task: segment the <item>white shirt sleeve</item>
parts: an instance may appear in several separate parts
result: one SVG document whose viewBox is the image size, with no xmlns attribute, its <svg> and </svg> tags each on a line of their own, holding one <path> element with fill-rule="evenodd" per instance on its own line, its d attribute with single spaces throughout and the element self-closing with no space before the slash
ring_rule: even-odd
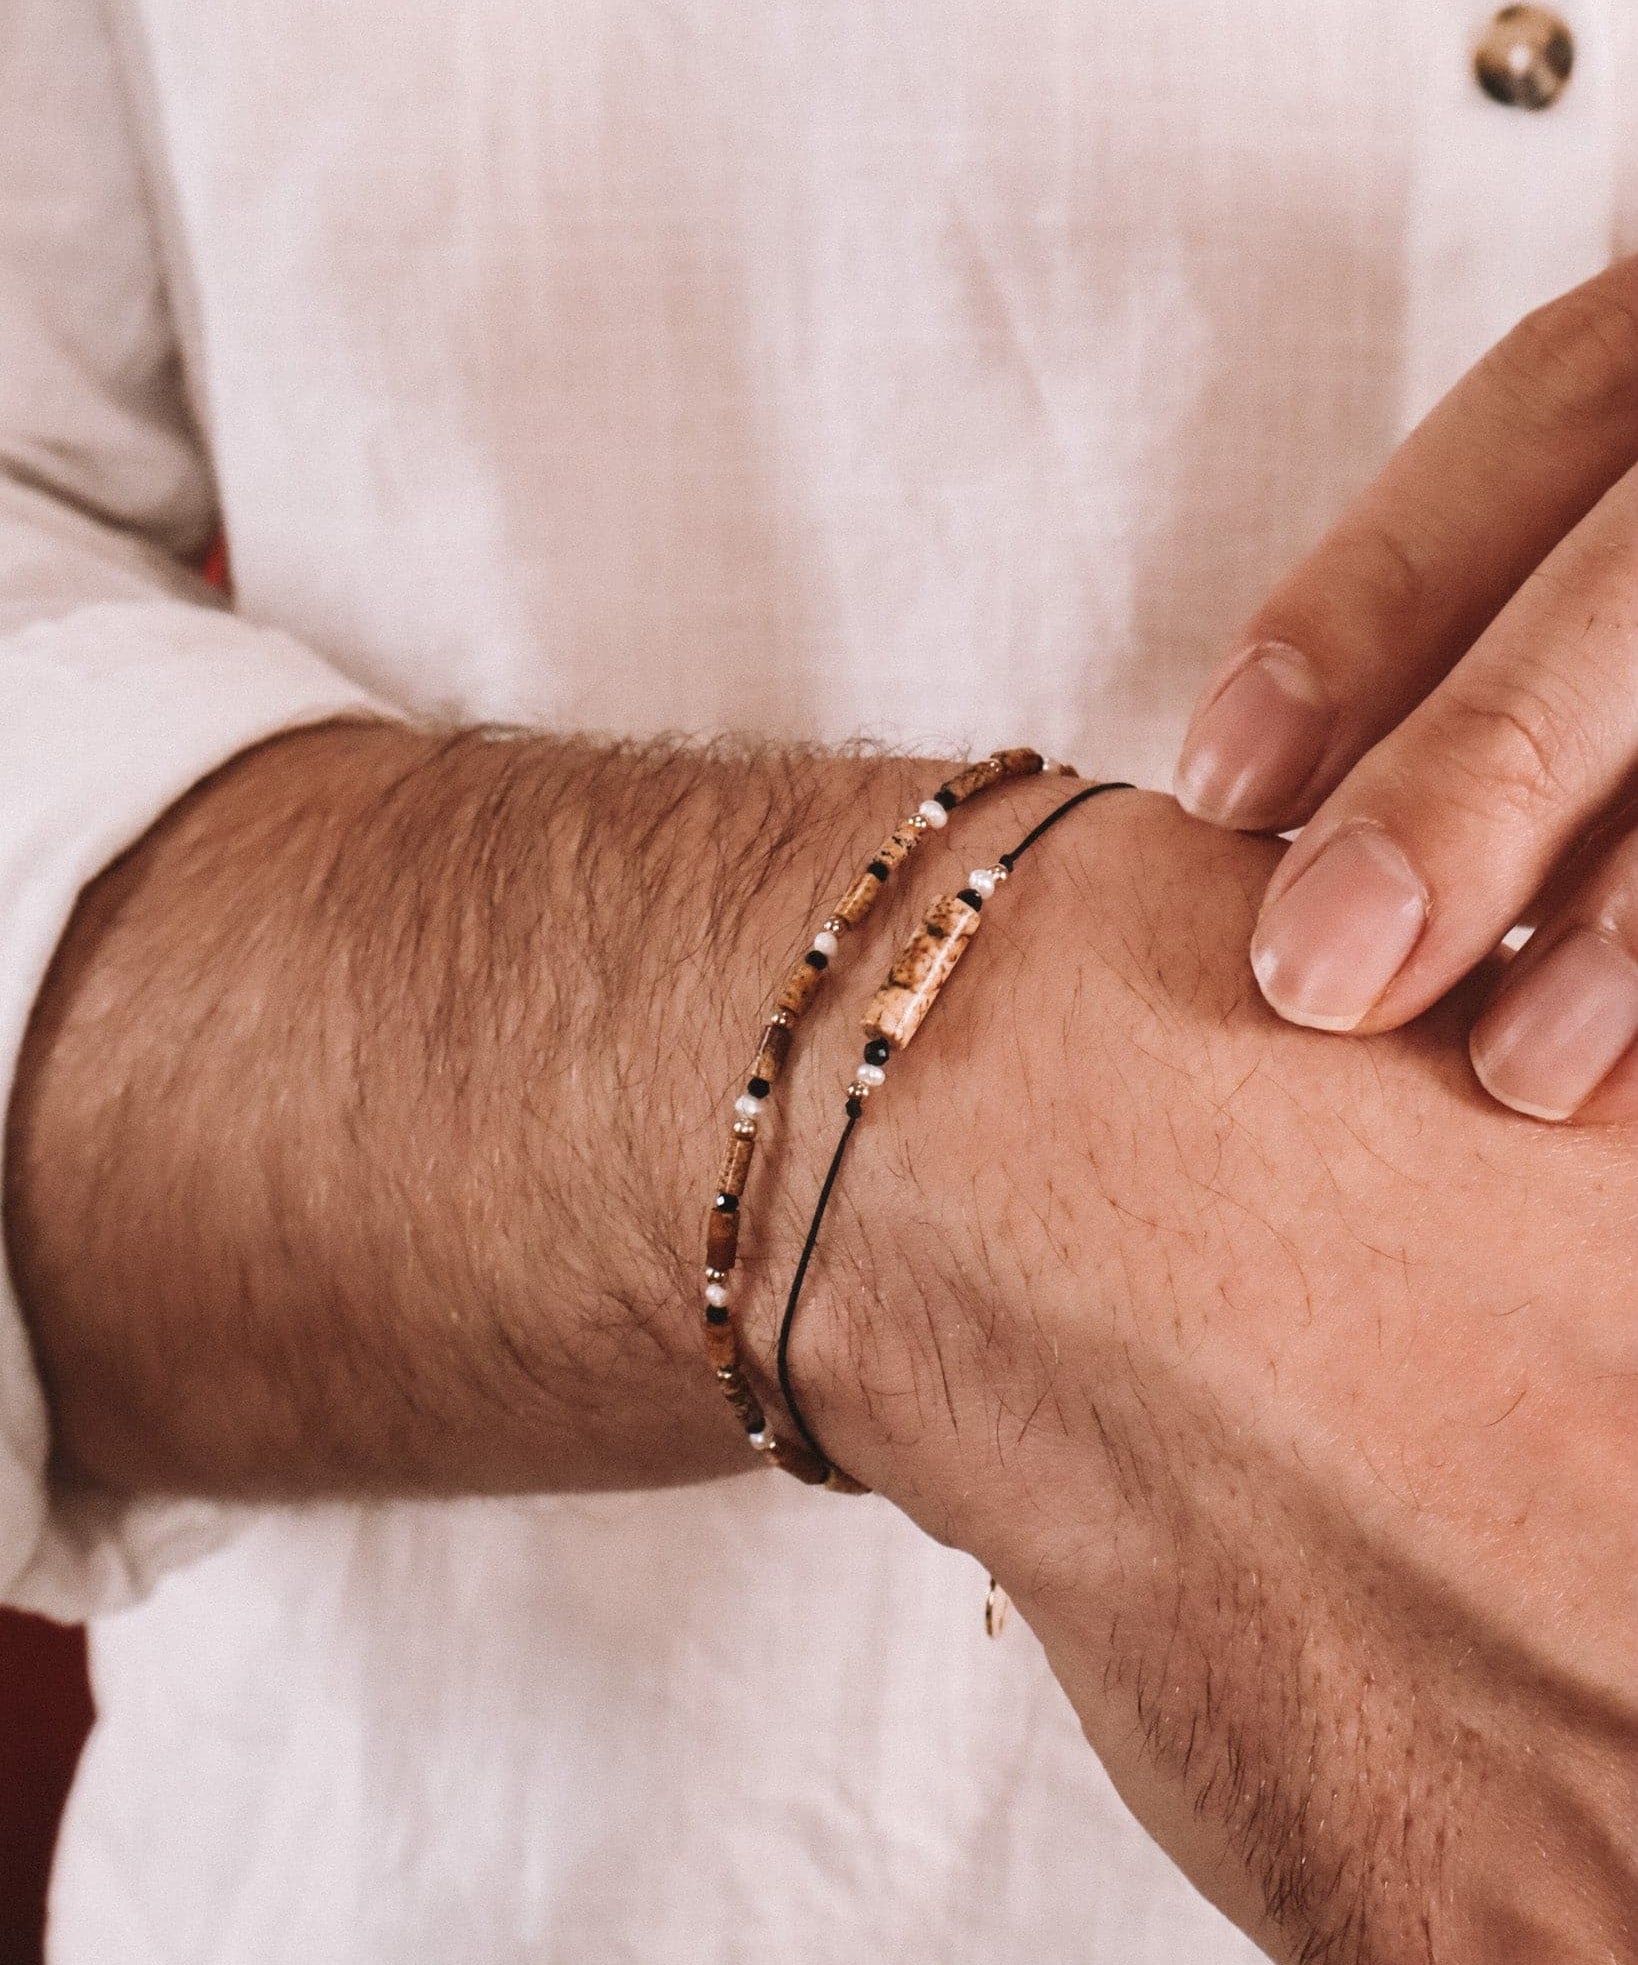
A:
<svg viewBox="0 0 1638 1965">
<path fill-rule="evenodd" d="M 189 410 L 141 173 L 125 120 L 116 61 L 91 0 L 11 0 L 0 12 L 0 1093 L 9 1098 L 19 1046 L 42 979 L 82 887 L 190 786 L 249 744 L 297 725 L 380 705 L 312 650 L 236 618 L 191 571 L 218 524 L 210 464 Z M 48 1482 L 49 1418 L 15 1292 L 0 1273 L 0 1600 L 73 1619 L 129 1602 L 170 1565 L 215 1544 L 231 1529 L 237 1511 L 197 1503 L 89 1504 L 54 1495 Z"/>
</svg>

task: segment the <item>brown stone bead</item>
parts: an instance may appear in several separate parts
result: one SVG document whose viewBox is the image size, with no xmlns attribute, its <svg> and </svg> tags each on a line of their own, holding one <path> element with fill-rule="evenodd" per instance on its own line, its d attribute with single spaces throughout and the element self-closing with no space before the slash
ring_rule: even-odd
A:
<svg viewBox="0 0 1638 1965">
<path fill-rule="evenodd" d="M 958 804 L 1000 780 L 1005 771 L 999 756 L 990 756 L 968 765 L 948 780 L 944 788 Z"/>
<path fill-rule="evenodd" d="M 870 1005 L 863 1025 L 866 1037 L 884 1039 L 901 1050 L 913 1037 L 980 924 L 980 912 L 953 895 L 937 899 L 918 931 L 903 948 Z"/>
<path fill-rule="evenodd" d="M 926 834 L 920 829 L 901 826 L 885 840 L 872 857 L 891 871 L 900 865 L 917 849 Z"/>
<path fill-rule="evenodd" d="M 737 1212 L 725 1212 L 712 1208 L 708 1218 L 706 1249 L 706 1266 L 724 1272 L 733 1269 L 736 1260 L 739 1220 Z"/>
<path fill-rule="evenodd" d="M 717 1325 L 702 1321 L 705 1349 L 712 1366 L 720 1368 L 738 1368 L 739 1354 L 737 1335 L 732 1324 Z"/>
<path fill-rule="evenodd" d="M 760 1431 L 766 1423 L 762 1408 L 754 1393 L 741 1374 L 722 1382 L 728 1402 L 747 1432 Z"/>
<path fill-rule="evenodd" d="M 803 960 L 791 971 L 780 991 L 775 1004 L 776 1009 L 796 1018 L 801 1016 L 812 1002 L 820 987 L 823 972 Z"/>
<path fill-rule="evenodd" d="M 742 1193 L 755 1148 L 755 1138 L 735 1135 L 730 1138 L 721 1166 L 718 1182 L 718 1191 L 738 1195 Z"/>
<path fill-rule="evenodd" d="M 859 924 L 878 898 L 887 876 L 916 850 L 924 836 L 923 831 L 906 826 L 898 829 L 886 839 L 871 857 L 867 867 L 833 910 L 834 916 L 851 927 Z M 886 870 L 879 874 L 868 870 L 873 865 Z"/>
<path fill-rule="evenodd" d="M 1038 751 L 1025 747 L 1018 747 L 1001 750 L 995 754 L 1002 765 L 1003 776 L 1010 778 L 1037 774 L 1043 769 L 1045 760 Z"/>
<path fill-rule="evenodd" d="M 759 1040 L 759 1047 L 748 1076 L 763 1078 L 771 1084 L 778 1076 L 788 1057 L 792 1041 L 792 1029 L 784 1024 L 772 1022 L 764 1027 Z"/>
<path fill-rule="evenodd" d="M 816 1486 L 827 1485 L 832 1471 L 827 1462 L 815 1456 L 801 1441 L 781 1438 L 768 1453 L 775 1465 L 808 1485 Z"/>
<path fill-rule="evenodd" d="M 862 874 L 832 910 L 835 917 L 851 927 L 857 927 L 868 914 L 881 892 L 883 883 L 874 875 L 867 872 Z"/>
</svg>

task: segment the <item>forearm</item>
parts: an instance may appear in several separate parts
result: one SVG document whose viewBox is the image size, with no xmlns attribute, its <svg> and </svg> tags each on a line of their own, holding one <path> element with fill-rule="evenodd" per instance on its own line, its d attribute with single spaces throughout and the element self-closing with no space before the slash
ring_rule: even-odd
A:
<svg viewBox="0 0 1638 1965">
<path fill-rule="evenodd" d="M 937 777 L 925 763 L 770 749 L 734 754 L 338 725 L 277 741 L 238 760 L 179 806 L 85 894 L 39 1002 L 11 1107 L 6 1202 L 8 1245 L 50 1397 L 63 1472 L 121 1487 L 226 1493 L 493 1490 L 670 1482 L 745 1468 L 748 1452 L 700 1359 L 697 1332 L 703 1215 L 732 1097 L 770 992 L 839 885 Z M 813 1184 L 859 1005 L 829 990 L 799 1044 L 764 1149 L 743 1270 L 743 1313 L 766 1340 L 779 1268 L 795 1256 L 796 1216 Z M 916 876 L 850 954 L 879 967 L 905 908 L 976 849 L 932 839 Z M 1040 785 L 991 795 L 995 806 L 1039 810 Z"/>
</svg>

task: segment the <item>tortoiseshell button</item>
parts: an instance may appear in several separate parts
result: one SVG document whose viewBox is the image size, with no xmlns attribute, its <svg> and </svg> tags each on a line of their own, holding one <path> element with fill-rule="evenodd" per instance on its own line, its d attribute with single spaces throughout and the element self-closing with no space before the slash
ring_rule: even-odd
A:
<svg viewBox="0 0 1638 1965">
<path fill-rule="evenodd" d="M 1550 10 L 1529 3 L 1504 6 L 1487 29 L 1475 54 L 1475 72 L 1482 89 L 1495 100 L 1506 105 L 1537 111 L 1551 106 L 1562 93 L 1572 73 L 1575 51 L 1571 33 L 1563 20 Z"/>
</svg>

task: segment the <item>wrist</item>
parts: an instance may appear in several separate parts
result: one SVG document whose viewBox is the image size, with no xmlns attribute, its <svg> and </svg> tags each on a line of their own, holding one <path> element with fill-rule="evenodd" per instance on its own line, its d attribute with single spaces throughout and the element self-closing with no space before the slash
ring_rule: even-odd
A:
<svg viewBox="0 0 1638 1965">
<path fill-rule="evenodd" d="M 989 905 L 981 934 L 915 1040 L 860 1116 L 817 1247 L 793 1344 L 798 1392 L 827 1454 L 858 1479 L 895 1499 L 936 1535 L 972 1545 L 983 1509 L 983 1492 L 1010 1454 L 1008 1431 L 1050 1392 L 1050 1357 L 1043 1355 L 1031 1304 L 1047 1273 L 1085 1272 L 1095 1251 L 1065 1243 L 1051 1209 L 1059 1144 L 1073 1141 L 1079 1116 L 1107 1107 L 1110 1060 L 1095 1004 L 1116 983 L 1110 963 L 1096 959 L 1101 936 L 1121 933 L 1119 858 L 1104 847 L 1161 802 L 1122 794 L 1070 816 Z M 922 878 L 825 1043 L 827 1088 L 806 1119 L 808 1174 L 787 1199 L 785 1285 L 843 1121 L 843 1092 L 861 1042 L 860 1016 L 892 959 L 936 893 L 954 891 L 1073 795 L 1075 785 L 1037 780 L 997 797 L 965 833 L 949 868 Z"/>
<path fill-rule="evenodd" d="M 771 959 L 766 945 L 746 951 L 743 962 L 760 1009 L 800 948 L 824 918 L 819 984 L 798 965 L 812 1003 L 798 1014 L 782 1066 L 765 1074 L 777 1081 L 767 1112 L 757 1114 L 749 1200 L 751 1234 L 738 1240 L 739 1256 L 706 1318 L 733 1319 L 726 1359 L 738 1358 L 739 1390 L 726 1386 L 749 1428 L 765 1413 L 780 1465 L 813 1452 L 843 1473 L 850 1471 L 836 1449 L 815 1438 L 806 1395 L 806 1289 L 791 1355 L 791 1377 L 783 1380 L 779 1335 L 789 1291 L 799 1267 L 816 1281 L 820 1269 L 858 1304 L 895 1298 L 873 1267 L 871 1211 L 842 1200 L 821 1229 L 814 1212 L 848 1109 L 860 1110 L 869 1092 L 849 1084 L 861 1066 L 861 1019 L 895 951 L 936 894 L 966 887 L 972 868 L 1000 849 L 985 840 L 981 810 L 959 810 L 950 825 L 911 821 L 920 828 L 919 850 L 861 918 L 844 908 L 837 922 L 826 919 L 879 843 L 929 796 L 933 785 L 959 768 L 931 761 L 878 761 L 857 778 L 859 763 L 837 761 L 841 772 L 856 774 L 845 798 L 857 833 L 846 859 L 811 896 L 797 931 Z M 989 828 L 1017 825 L 1007 813 L 1040 808 L 1042 780 L 1025 778 L 991 786 L 981 794 L 982 811 L 994 813 Z M 792 854 L 791 881 L 806 891 L 798 854 Z M 767 1099 L 764 1083 L 752 1075 L 745 1089 Z M 843 1378 L 842 1389 L 863 1389 L 857 1373 Z M 813 1224 L 812 1268 L 803 1256 Z M 887 1245 L 896 1255 L 902 1240 L 894 1235 Z M 737 1194 L 738 1172 L 727 1178 Z"/>
<path fill-rule="evenodd" d="M 709 1367 L 702 1329 L 702 1232 L 736 1095 L 751 1088 L 750 1060 L 778 985 L 878 844 L 957 767 L 934 760 L 774 752 L 728 757 L 715 750 L 678 760 L 688 784 L 675 804 L 645 911 L 651 931 L 623 985 L 630 1002 L 646 1004 L 570 1077 L 576 1099 L 554 1122 L 574 1137 L 607 1134 L 610 1112 L 627 1112 L 643 1136 L 628 1141 L 621 1190 L 639 1206 L 611 1217 L 608 1234 L 628 1242 L 618 1266 L 631 1293 L 590 1310 L 586 1320 L 610 1331 L 622 1322 L 650 1357 L 664 1351 L 676 1396 L 654 1420 L 648 1457 L 659 1479 L 690 1479 L 758 1467 Z M 1034 779 L 996 787 L 946 828 L 927 830 L 915 858 L 858 928 L 842 937 L 759 1120 L 727 1302 L 753 1386 L 780 1439 L 796 1437 L 773 1383 L 777 1325 L 859 1051 L 858 1020 L 895 948 L 935 891 L 950 891 L 1064 795 Z M 632 1402 L 618 1395 L 621 1360 L 614 1359 L 601 1455 L 619 1457 Z M 687 946 L 665 941 L 662 922 L 683 921 Z M 627 888 L 649 886 L 640 863 L 626 870 Z M 595 1276 L 565 1278 L 584 1292 Z M 586 1197 L 607 1211 L 599 1189 Z M 541 1334 L 557 1343 L 562 1324 Z"/>
</svg>

